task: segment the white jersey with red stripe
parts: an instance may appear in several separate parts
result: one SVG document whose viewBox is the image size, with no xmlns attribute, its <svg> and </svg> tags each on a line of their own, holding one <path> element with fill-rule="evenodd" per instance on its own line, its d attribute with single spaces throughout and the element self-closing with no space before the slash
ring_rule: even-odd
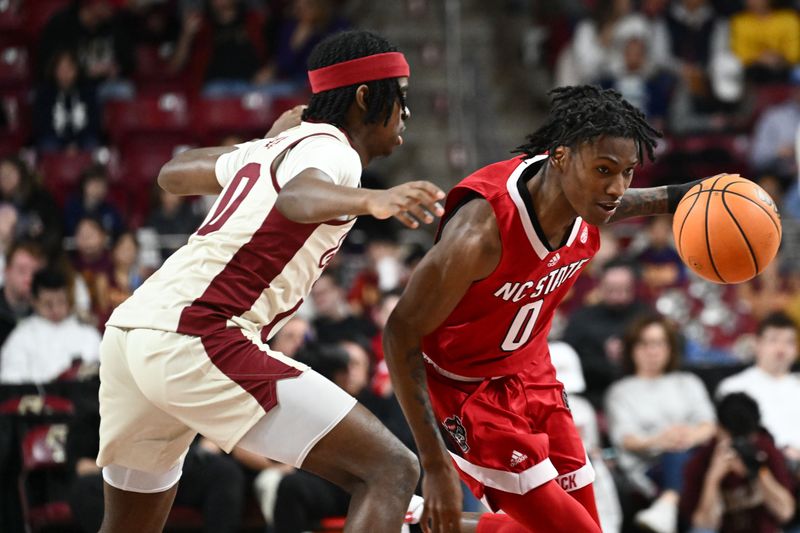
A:
<svg viewBox="0 0 800 533">
<path fill-rule="evenodd" d="M 236 150 L 220 156 L 216 165 L 216 175 L 223 189 L 200 228 L 127 300 L 114 311 L 106 325 L 124 328 L 146 328 L 195 335 L 204 335 L 229 327 L 238 327 L 266 339 L 293 315 L 341 244 L 356 219 L 334 220 L 323 223 L 302 224 L 287 219 L 274 207 L 281 187 L 305 169 L 316 168 L 326 173 L 338 185 L 356 187 L 360 185 L 361 165 L 360 158 L 342 131 L 331 124 L 304 123 L 271 139 L 262 139 L 238 145 Z"/>
</svg>

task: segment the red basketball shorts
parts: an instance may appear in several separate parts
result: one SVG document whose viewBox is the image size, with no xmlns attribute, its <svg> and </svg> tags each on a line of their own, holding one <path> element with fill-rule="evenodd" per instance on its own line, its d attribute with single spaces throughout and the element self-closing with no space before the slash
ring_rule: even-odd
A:
<svg viewBox="0 0 800 533">
<path fill-rule="evenodd" d="M 542 384 L 541 371 L 534 375 L 535 365 L 529 365 L 528 370 L 515 375 L 479 381 L 461 381 L 452 374 L 445 378 L 434 365 L 427 363 L 427 381 L 433 410 L 443 432 L 452 458 L 464 481 L 478 498 L 482 498 L 486 486 L 514 494 L 523 494 L 554 479 L 567 491 L 577 490 L 593 482 L 594 472 L 572 418 L 562 385 L 553 378 Z"/>
</svg>

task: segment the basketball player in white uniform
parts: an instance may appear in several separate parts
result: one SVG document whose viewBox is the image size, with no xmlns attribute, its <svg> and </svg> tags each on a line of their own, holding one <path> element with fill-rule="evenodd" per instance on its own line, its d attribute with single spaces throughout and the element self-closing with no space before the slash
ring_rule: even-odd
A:
<svg viewBox="0 0 800 533">
<path fill-rule="evenodd" d="M 198 432 L 228 452 L 235 446 L 310 471 L 334 481 L 353 494 L 346 531 L 399 531 L 419 473 L 417 459 L 353 398 L 309 368 L 267 348 L 266 340 L 291 318 L 345 238 L 357 215 L 367 214 L 380 218 L 396 217 L 413 228 L 441 213 L 442 191 L 428 182 L 412 182 L 384 191 L 359 189 L 361 169 L 374 157 L 387 155 L 403 142 L 400 134 L 409 115 L 404 101 L 409 71 L 404 57 L 379 36 L 366 32 L 347 32 L 321 42 L 309 61 L 313 95 L 301 124 L 275 136 L 227 148 L 191 149 L 165 165 L 158 179 L 161 187 L 178 194 L 220 193 L 198 232 L 110 316 L 101 348 L 100 431 L 101 442 L 98 465 L 103 467 L 106 511 L 101 532 L 161 531 L 172 503 L 186 450 Z"/>
</svg>

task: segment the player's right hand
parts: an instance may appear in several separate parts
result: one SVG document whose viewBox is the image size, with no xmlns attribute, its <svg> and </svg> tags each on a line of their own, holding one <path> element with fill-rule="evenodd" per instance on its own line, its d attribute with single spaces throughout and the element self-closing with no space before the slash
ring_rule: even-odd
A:
<svg viewBox="0 0 800 533">
<path fill-rule="evenodd" d="M 460 481 L 457 473 L 452 465 L 445 463 L 438 468 L 425 471 L 423 478 L 422 489 L 424 501 L 424 509 L 420 521 L 420 525 L 425 533 L 461 533 L 460 524 L 463 500 L 463 496 Z"/>
<path fill-rule="evenodd" d="M 376 191 L 367 199 L 367 210 L 369 214 L 378 219 L 385 219 L 394 217 L 410 228 L 417 228 L 422 223 L 432 223 L 435 216 L 441 216 L 445 211 L 438 201 L 445 197 L 445 193 L 438 187 L 432 183 L 425 181 L 410 182 L 385 190 Z"/>
</svg>

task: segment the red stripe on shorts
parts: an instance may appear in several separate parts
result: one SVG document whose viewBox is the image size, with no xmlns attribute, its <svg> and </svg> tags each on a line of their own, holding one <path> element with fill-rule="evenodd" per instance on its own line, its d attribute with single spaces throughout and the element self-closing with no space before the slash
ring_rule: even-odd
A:
<svg viewBox="0 0 800 533">
<path fill-rule="evenodd" d="M 250 240 L 239 249 L 224 268 L 212 281 L 202 295 L 182 311 L 177 332 L 200 337 L 210 359 L 223 373 L 253 395 L 266 412 L 276 405 L 275 380 L 294 376 L 301 374 L 299 370 L 270 357 L 244 335 L 239 328 L 226 326 L 231 317 L 240 316 L 249 310 L 262 293 L 281 272 L 319 225 L 296 223 L 283 216 L 277 209 L 273 208 Z"/>
</svg>

